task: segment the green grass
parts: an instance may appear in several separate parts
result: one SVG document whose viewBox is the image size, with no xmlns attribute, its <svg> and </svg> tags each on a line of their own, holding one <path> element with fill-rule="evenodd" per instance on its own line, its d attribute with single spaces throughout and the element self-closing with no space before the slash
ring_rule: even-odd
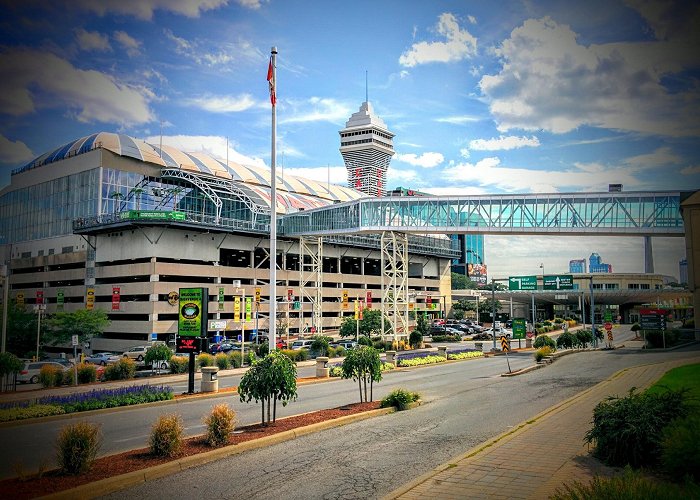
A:
<svg viewBox="0 0 700 500">
<path fill-rule="evenodd" d="M 647 390 L 651 393 L 660 393 L 669 390 L 678 390 L 684 388 L 688 389 L 688 396 L 691 402 L 695 406 L 700 406 L 700 363 L 696 363 L 675 368 L 669 371 L 658 381 Z"/>
</svg>

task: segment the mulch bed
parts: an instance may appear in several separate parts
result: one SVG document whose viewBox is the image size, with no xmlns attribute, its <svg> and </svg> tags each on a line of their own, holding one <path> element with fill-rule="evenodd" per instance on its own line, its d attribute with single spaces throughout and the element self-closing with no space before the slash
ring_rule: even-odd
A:
<svg viewBox="0 0 700 500">
<path fill-rule="evenodd" d="M 84 484 L 162 464 L 180 458 L 205 452 L 214 449 L 204 441 L 204 436 L 196 436 L 184 440 L 182 452 L 176 457 L 169 458 L 152 456 L 147 448 L 140 449 L 98 458 L 87 473 L 75 476 L 64 475 L 57 469 L 38 474 L 30 475 L 0 481 L 0 499 L 25 499 L 34 498 L 76 487 Z M 379 401 L 365 403 L 357 403 L 331 409 L 327 409 L 280 419 L 266 427 L 258 424 L 237 428 L 235 433 L 229 439 L 229 445 L 237 444 L 320 422 L 372 410 L 379 408 Z"/>
</svg>

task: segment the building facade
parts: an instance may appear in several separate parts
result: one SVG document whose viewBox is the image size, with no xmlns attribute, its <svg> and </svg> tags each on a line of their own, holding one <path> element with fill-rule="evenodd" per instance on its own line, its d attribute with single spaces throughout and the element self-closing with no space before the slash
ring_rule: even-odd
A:
<svg viewBox="0 0 700 500">
<path fill-rule="evenodd" d="M 320 324 L 312 325 L 315 312 L 302 291 L 301 262 L 311 257 L 302 248 L 299 238 L 285 237 L 281 222 L 275 259 L 278 267 L 275 294 L 269 294 L 269 218 L 359 198 L 366 195 L 350 188 L 289 176 L 277 177 L 277 200 L 273 207 L 270 195 L 270 170 L 237 164 L 202 153 L 188 153 L 171 147 L 154 145 L 120 134 L 102 132 L 73 141 L 43 155 L 13 173 L 10 185 L 0 191 L 0 258 L 9 265 L 10 302 L 28 308 L 45 302 L 46 313 L 89 308 L 105 309 L 111 321 L 103 336 L 93 341 L 92 350 L 118 350 L 153 340 L 170 341 L 177 331 L 177 302 L 173 300 L 181 287 L 208 287 L 210 335 L 235 336 L 245 326 L 235 320 L 234 303 L 246 297 L 260 297 L 253 319 L 244 329 L 268 329 L 269 300 L 277 300 L 278 319 L 293 333 L 307 333 L 313 325 L 318 331 L 337 328 L 345 315 L 353 314 L 352 300 L 371 297 L 369 307 L 381 307 L 381 262 L 378 239 L 369 236 L 329 238 L 323 242 Z M 446 237 L 410 237 L 408 285 L 414 295 L 447 295 L 450 288 L 450 262 L 457 254 Z"/>
</svg>

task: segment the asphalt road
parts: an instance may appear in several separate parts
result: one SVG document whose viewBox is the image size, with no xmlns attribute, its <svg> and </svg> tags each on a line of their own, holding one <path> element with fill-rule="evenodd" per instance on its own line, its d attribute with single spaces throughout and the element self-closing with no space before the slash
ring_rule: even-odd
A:
<svg viewBox="0 0 700 500">
<path fill-rule="evenodd" d="M 699 346 L 667 352 L 648 352 L 632 347 L 611 351 L 584 352 L 562 357 L 548 367 L 515 377 L 500 377 L 505 359 L 500 357 L 412 370 L 385 379 L 378 385 L 377 398 L 396 387 L 420 391 L 426 404 L 413 410 L 375 418 L 232 457 L 137 486 L 108 496 L 114 499 L 141 498 L 166 499 L 211 496 L 221 498 L 277 498 L 294 499 L 379 498 L 417 476 L 528 419 L 555 404 L 603 380 L 622 368 L 680 357 L 700 360 Z M 531 360 L 515 356 L 510 359 L 514 364 L 529 364 Z M 552 439 L 564 430 L 552 429 Z M 513 460 L 527 460 L 527 457 L 513 457 Z M 316 389 L 334 384 L 318 384 Z"/>
</svg>

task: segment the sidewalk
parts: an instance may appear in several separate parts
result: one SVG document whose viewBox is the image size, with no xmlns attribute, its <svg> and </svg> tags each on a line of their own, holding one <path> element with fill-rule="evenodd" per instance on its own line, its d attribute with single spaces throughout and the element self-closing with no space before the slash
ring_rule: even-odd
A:
<svg viewBox="0 0 700 500">
<path fill-rule="evenodd" d="M 583 441 L 586 432 L 590 429 L 594 407 L 607 396 L 625 396 L 633 386 L 641 390 L 651 385 L 667 371 L 677 366 L 694 362 L 693 358 L 640 366 L 621 371 L 593 387 L 519 425 L 513 430 L 495 438 L 442 465 L 387 495 L 384 499 L 458 499 L 546 499 L 565 483 L 576 481 L 587 482 L 595 475 L 611 475 L 616 471 L 602 465 L 590 457 L 588 448 Z"/>
</svg>

